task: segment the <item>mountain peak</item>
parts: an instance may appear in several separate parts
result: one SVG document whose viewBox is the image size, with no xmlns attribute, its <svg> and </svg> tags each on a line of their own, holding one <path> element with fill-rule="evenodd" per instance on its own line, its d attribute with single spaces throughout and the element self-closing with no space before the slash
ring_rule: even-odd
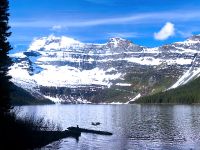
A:
<svg viewBox="0 0 200 150">
<path fill-rule="evenodd" d="M 200 42 L 200 34 L 196 35 L 194 35 L 189 38 L 188 40 L 196 41 Z"/>
<path fill-rule="evenodd" d="M 198 35 L 194 35 L 190 37 L 184 41 L 179 42 L 175 42 L 175 44 L 184 44 L 188 46 L 195 45 L 195 44 L 199 44 L 200 42 L 200 34 Z"/>
<path fill-rule="evenodd" d="M 117 47 L 121 46 L 125 44 L 125 45 L 129 45 L 133 43 L 128 40 L 118 37 L 112 37 L 114 38 L 110 38 L 108 42 L 108 46 L 109 45 L 113 47 Z"/>
<path fill-rule="evenodd" d="M 81 45 L 82 43 L 72 38 L 67 37 L 65 36 L 57 37 L 53 35 L 49 35 L 51 36 L 39 38 L 35 38 L 31 44 L 28 50 L 31 51 L 37 51 L 42 49 L 45 50 L 50 50 L 54 49 L 53 50 L 57 49 L 59 50 L 65 48 L 73 47 L 74 46 Z"/>
<path fill-rule="evenodd" d="M 14 63 L 10 68 L 9 73 L 12 77 L 12 82 L 37 96 L 40 95 L 47 98 L 52 97 L 67 102 L 79 102 L 75 100 L 79 98 L 95 102 L 101 102 L 107 101 L 107 97 L 103 97 L 103 101 L 102 101 L 98 94 L 106 92 L 108 88 L 121 92 L 119 96 L 125 100 L 131 99 L 132 94 L 136 97 L 135 92 L 125 92 L 131 95 L 124 95 L 124 88 L 131 91 L 133 89 L 139 93 L 149 94 L 154 91 L 157 86 L 164 88 L 163 85 L 167 88 L 180 86 L 190 81 L 200 75 L 200 48 L 199 35 L 193 36 L 190 40 L 180 43 L 170 44 L 156 48 L 148 48 L 137 45 L 128 40 L 116 37 L 111 39 L 106 43 L 100 45 L 91 43 L 82 43 L 71 38 L 63 36 L 59 37 L 52 35 L 36 39 L 34 40 L 28 51 L 10 55 Z M 110 99 L 116 99 L 115 95 Z M 165 84 L 166 78 L 169 83 Z M 146 82 L 143 82 L 145 77 Z M 174 83 L 175 79 L 178 82 Z"/>
<path fill-rule="evenodd" d="M 118 37 L 113 37 L 109 39 L 109 43 L 116 43 L 116 44 L 124 41 L 128 41 L 128 40 Z"/>
<path fill-rule="evenodd" d="M 108 40 L 110 41 L 125 41 L 127 40 L 120 37 L 113 37 Z"/>
</svg>

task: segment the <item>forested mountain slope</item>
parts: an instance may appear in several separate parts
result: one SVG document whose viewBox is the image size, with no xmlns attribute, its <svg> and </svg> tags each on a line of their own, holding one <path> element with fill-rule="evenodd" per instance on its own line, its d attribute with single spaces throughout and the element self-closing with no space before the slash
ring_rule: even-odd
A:
<svg viewBox="0 0 200 150">
<path fill-rule="evenodd" d="M 167 91 L 163 92 L 162 92 L 148 96 L 142 97 L 136 100 L 134 103 L 180 103 L 185 104 L 200 103 L 200 77 L 186 84 L 181 86 L 174 89 L 171 89 Z"/>
</svg>

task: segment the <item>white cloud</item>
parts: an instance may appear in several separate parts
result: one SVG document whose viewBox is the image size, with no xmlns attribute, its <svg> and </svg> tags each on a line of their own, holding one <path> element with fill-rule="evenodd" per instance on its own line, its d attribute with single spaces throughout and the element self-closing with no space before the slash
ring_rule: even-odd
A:
<svg viewBox="0 0 200 150">
<path fill-rule="evenodd" d="M 155 33 L 154 34 L 154 38 L 157 40 L 165 40 L 169 38 L 169 37 L 174 35 L 175 33 L 175 31 L 174 24 L 173 24 L 169 22 L 167 22 L 161 29 L 159 32 Z"/>
<path fill-rule="evenodd" d="M 108 36 L 111 37 L 115 37 L 128 38 L 134 38 L 139 37 L 142 35 L 136 32 L 121 32 L 119 33 L 108 33 Z"/>
<path fill-rule="evenodd" d="M 137 24 L 146 23 L 150 24 L 155 23 L 162 22 L 166 20 L 171 20 L 175 22 L 194 21 L 192 20 L 199 21 L 200 19 L 200 11 L 196 11 L 192 10 L 187 12 L 183 11 L 161 12 L 143 13 L 139 14 L 131 14 L 126 16 L 120 17 L 122 16 L 113 16 L 108 18 L 104 17 L 98 18 L 89 18 L 86 20 L 80 16 L 78 20 L 77 18 L 72 19 L 64 18 L 61 21 L 56 18 L 44 20 L 20 21 L 14 21 L 14 19 L 11 23 L 11 26 L 16 27 L 48 27 L 53 28 L 51 27 L 57 28 L 62 27 L 60 28 L 71 27 L 82 27 L 93 26 L 104 25 L 123 24 Z M 58 22 L 59 25 L 55 26 Z"/>
<path fill-rule="evenodd" d="M 61 29 L 63 27 L 60 25 L 54 25 L 51 30 L 52 30 L 56 31 Z"/>
</svg>

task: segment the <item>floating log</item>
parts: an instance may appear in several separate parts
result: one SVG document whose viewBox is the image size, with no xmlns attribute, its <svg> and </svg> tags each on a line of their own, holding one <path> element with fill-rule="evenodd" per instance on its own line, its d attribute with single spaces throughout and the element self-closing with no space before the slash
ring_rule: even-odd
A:
<svg viewBox="0 0 200 150">
<path fill-rule="evenodd" d="M 41 134 L 41 136 L 55 138 L 56 139 L 60 139 L 64 138 L 69 137 L 77 138 L 81 136 L 81 132 L 70 130 L 67 130 L 63 131 L 38 131 L 38 134 Z"/>
<path fill-rule="evenodd" d="M 94 130 L 82 128 L 76 127 L 69 127 L 67 128 L 69 131 L 80 132 L 91 133 L 95 134 L 106 135 L 112 135 L 112 133 L 110 132 L 104 131 Z"/>
</svg>

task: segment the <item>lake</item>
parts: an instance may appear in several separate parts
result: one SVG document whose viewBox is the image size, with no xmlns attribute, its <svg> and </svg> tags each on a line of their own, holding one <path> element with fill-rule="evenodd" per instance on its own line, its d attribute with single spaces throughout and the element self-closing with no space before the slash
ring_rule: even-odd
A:
<svg viewBox="0 0 200 150">
<path fill-rule="evenodd" d="M 131 105 L 88 105 L 84 104 L 76 105 L 64 105 L 59 104 L 55 105 L 33 106 L 23 106 L 21 110 L 20 115 L 26 114 L 30 115 L 34 114 L 37 117 L 45 117 L 45 119 L 51 120 L 55 123 L 61 125 L 64 130 L 71 126 L 79 125 L 79 127 L 100 130 L 109 131 L 114 134 L 111 136 L 107 136 L 85 133 L 83 132 L 77 143 L 76 139 L 70 138 L 63 139 L 52 143 L 44 147 L 43 149 L 78 150 L 91 150 L 95 149 L 102 150 L 126 150 L 130 149 L 137 150 L 147 149 L 166 150 L 170 149 L 177 150 L 200 149 L 200 105 L 141 105 L 137 104 Z M 93 122 L 100 122 L 100 126 L 94 126 L 90 124 Z"/>
</svg>

